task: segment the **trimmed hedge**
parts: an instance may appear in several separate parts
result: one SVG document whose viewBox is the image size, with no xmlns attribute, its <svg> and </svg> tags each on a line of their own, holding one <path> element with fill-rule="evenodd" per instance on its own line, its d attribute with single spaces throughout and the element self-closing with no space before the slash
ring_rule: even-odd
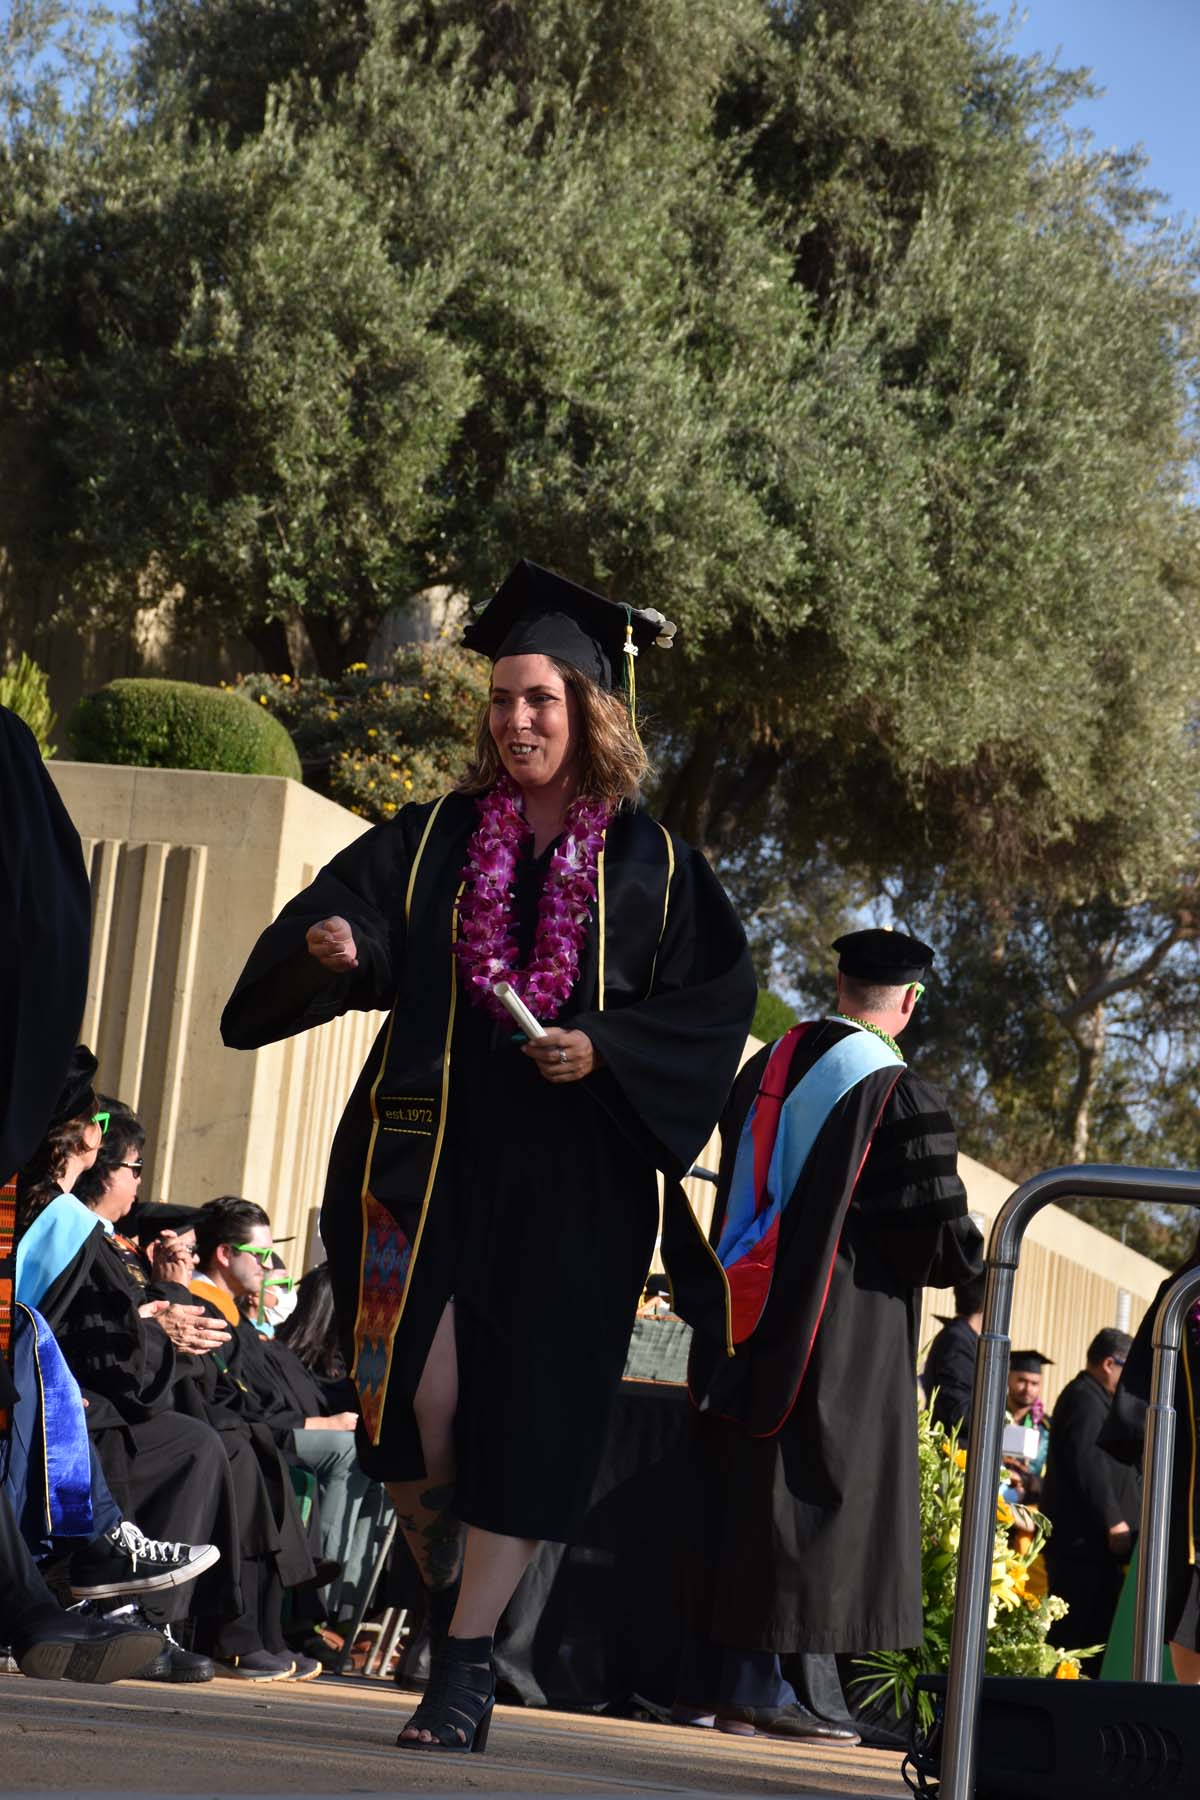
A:
<svg viewBox="0 0 1200 1800">
<path fill-rule="evenodd" d="M 80 703 L 68 723 L 67 733 L 78 761 L 279 776 L 302 780 L 302 771 L 297 751 L 285 728 L 262 707 L 229 690 L 155 678 L 118 679 Z"/>
</svg>

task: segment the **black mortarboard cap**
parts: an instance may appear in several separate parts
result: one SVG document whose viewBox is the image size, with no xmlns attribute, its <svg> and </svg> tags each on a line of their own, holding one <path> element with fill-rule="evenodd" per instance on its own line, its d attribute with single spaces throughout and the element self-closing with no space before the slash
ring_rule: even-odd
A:
<svg viewBox="0 0 1200 1800">
<path fill-rule="evenodd" d="M 75 1119 L 90 1105 L 94 1081 L 98 1065 L 96 1057 L 86 1046 L 78 1045 L 72 1053 L 70 1065 L 49 1123 L 55 1126 Z"/>
<path fill-rule="evenodd" d="M 634 685 L 627 669 L 626 641 L 638 652 L 652 645 L 670 648 L 676 627 L 655 610 L 633 608 L 593 592 L 527 559 L 520 560 L 490 601 L 465 628 L 462 643 L 495 661 L 509 655 L 540 654 L 556 659 L 588 676 L 604 689 L 629 691 Z"/>
<path fill-rule="evenodd" d="M 1036 1350 L 1019 1350 L 1010 1353 L 1009 1364 L 1010 1372 L 1039 1374 L 1043 1365 L 1054 1366 L 1052 1359 Z"/>
<path fill-rule="evenodd" d="M 929 946 L 903 933 L 880 928 L 870 928 L 846 934 L 834 941 L 831 948 L 839 953 L 839 971 L 855 979 L 883 985 L 899 986 L 924 979 L 934 959 L 934 952 Z"/>
<path fill-rule="evenodd" d="M 151 1201 L 138 1205 L 130 1219 L 139 1245 L 148 1246 L 166 1229 L 178 1234 L 193 1228 L 201 1216 L 201 1209 L 175 1203 Z"/>
</svg>

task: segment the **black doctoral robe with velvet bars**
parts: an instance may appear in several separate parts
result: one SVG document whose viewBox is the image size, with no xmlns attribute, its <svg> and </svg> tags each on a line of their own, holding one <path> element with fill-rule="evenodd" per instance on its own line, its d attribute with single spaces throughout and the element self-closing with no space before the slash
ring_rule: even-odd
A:
<svg viewBox="0 0 1200 1800">
<path fill-rule="evenodd" d="M 355 1010 L 392 1009 L 334 1137 L 321 1222 L 347 1364 L 354 1375 L 361 1410 L 360 1453 L 367 1472 L 381 1479 L 417 1479 L 424 1470 L 410 1403 L 440 1314 L 453 1296 L 460 1370 L 455 1511 L 467 1522 L 510 1535 L 566 1540 L 584 1512 L 657 1228 L 656 1168 L 677 1181 L 707 1139 L 734 1076 L 753 1012 L 755 985 L 742 931 L 706 862 L 637 808 L 621 809 L 609 825 L 576 986 L 556 1024 L 586 1031 L 604 1064 L 580 1083 L 547 1084 L 504 1026 L 463 997 L 451 956 L 461 875 L 478 812 L 472 799 L 452 793 L 436 803 L 410 807 L 339 854 L 261 937 L 221 1021 L 226 1044 L 249 1049 Z M 304 947 L 307 927 L 335 914 L 351 922 L 360 967 L 339 977 L 322 970 Z M 529 954 L 547 859 L 527 851 L 519 865 L 514 904 L 521 961 Z"/>
<path fill-rule="evenodd" d="M 905 1066 L 863 1081 L 834 1106 L 820 1129 L 786 1209 L 770 1296 L 756 1332 L 728 1356 L 719 1265 L 694 1253 L 686 1234 L 663 1237 L 678 1310 L 696 1325 L 688 1381 L 696 1404 L 694 1503 L 686 1530 L 687 1594 L 691 1626 L 726 1647 L 796 1653 L 862 1652 L 915 1645 L 922 1636 L 916 1413 L 916 1359 L 921 1286 L 953 1286 L 977 1271 L 983 1242 L 966 1212 L 953 1128 L 940 1094 Z M 722 1158 L 712 1241 L 718 1242 L 740 1134 L 771 1053 L 768 1046 L 742 1069 L 721 1122 Z M 813 1022 L 794 1049 L 785 1087 L 788 1095 L 822 1054 L 855 1026 L 833 1019 Z"/>
</svg>

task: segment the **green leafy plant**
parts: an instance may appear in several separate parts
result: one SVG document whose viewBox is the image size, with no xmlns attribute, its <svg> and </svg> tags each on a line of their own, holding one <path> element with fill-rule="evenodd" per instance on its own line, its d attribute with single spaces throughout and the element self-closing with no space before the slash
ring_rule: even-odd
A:
<svg viewBox="0 0 1200 1800">
<path fill-rule="evenodd" d="M 57 721 L 49 700 L 47 674 L 23 652 L 16 662 L 11 661 L 0 675 L 0 703 L 21 718 L 34 734 L 43 759 L 48 760 L 56 753 L 50 739 Z"/>
<path fill-rule="evenodd" d="M 66 726 L 76 756 L 82 761 L 302 778 L 299 756 L 287 732 L 266 708 L 235 692 L 176 681 L 131 678 L 117 680 L 80 703 Z"/>
<path fill-rule="evenodd" d="M 754 1015 L 751 1026 L 751 1033 L 766 1043 L 779 1038 L 797 1022 L 796 1010 L 768 989 L 759 989 Z"/>
<path fill-rule="evenodd" d="M 300 754 L 306 782 L 360 816 L 375 822 L 387 821 L 406 802 L 432 799 L 452 785 L 470 756 L 480 712 L 488 694 L 488 669 L 482 658 L 455 645 L 439 642 L 402 645 L 396 652 L 391 677 L 371 676 L 362 662 L 351 665 L 338 680 L 255 674 L 240 677 L 233 692 L 267 709 L 287 728 Z"/>
<path fill-rule="evenodd" d="M 966 1450 L 934 1423 L 928 1405 L 918 1412 L 920 1510 L 924 1636 L 916 1648 L 870 1654 L 857 1659 L 864 1672 L 856 1680 L 870 1701 L 889 1696 L 898 1717 L 913 1704 L 916 1681 L 921 1674 L 944 1674 L 948 1666 L 965 1486 Z M 1050 1532 L 1050 1523 L 1042 1514 L 1024 1514 L 1032 1529 L 1011 1541 L 1017 1515 L 1007 1502 L 997 1497 L 986 1664 L 988 1674 L 1078 1678 L 1081 1660 L 1098 1647 L 1068 1650 L 1048 1645 L 1045 1636 L 1053 1623 L 1067 1615 L 1067 1603 L 1056 1596 L 1035 1593 L 1030 1574 Z M 932 1724 L 932 1699 L 924 1692 L 916 1697 L 917 1721 L 923 1729 Z"/>
</svg>

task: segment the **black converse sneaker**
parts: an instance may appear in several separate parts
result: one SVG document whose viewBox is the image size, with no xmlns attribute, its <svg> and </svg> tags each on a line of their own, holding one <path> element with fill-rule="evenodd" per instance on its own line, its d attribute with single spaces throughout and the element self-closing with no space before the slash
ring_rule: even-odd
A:
<svg viewBox="0 0 1200 1800">
<path fill-rule="evenodd" d="M 213 1544 L 192 1545 L 149 1539 L 130 1519 L 80 1548 L 71 1558 L 68 1580 L 72 1594 L 83 1600 L 149 1592 L 183 1585 L 195 1579 L 219 1559 L 220 1549 Z"/>
</svg>

